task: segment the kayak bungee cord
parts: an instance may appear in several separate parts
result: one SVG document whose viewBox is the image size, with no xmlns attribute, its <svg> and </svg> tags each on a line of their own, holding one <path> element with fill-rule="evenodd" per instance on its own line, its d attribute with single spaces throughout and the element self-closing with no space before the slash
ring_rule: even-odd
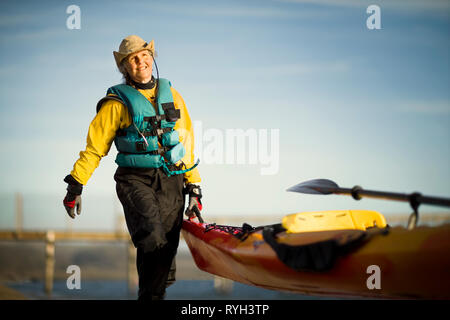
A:
<svg viewBox="0 0 450 320">
<path fill-rule="evenodd" d="M 253 227 L 247 223 L 243 223 L 242 227 L 229 226 L 225 225 L 218 225 L 215 223 L 211 223 L 213 224 L 207 224 L 205 227 L 204 233 L 206 233 L 212 230 L 220 230 L 220 231 L 228 233 L 236 237 L 242 241 L 246 240 L 247 238 L 252 232 L 257 231 L 264 228 L 265 227 Z"/>
</svg>

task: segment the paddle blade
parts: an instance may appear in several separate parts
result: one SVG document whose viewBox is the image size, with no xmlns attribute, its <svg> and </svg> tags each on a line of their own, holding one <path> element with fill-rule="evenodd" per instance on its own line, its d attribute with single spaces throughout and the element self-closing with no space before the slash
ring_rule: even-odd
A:
<svg viewBox="0 0 450 320">
<path fill-rule="evenodd" d="M 287 189 L 287 191 L 294 192 L 309 194 L 317 194 L 324 195 L 331 194 L 338 190 L 339 186 L 334 182 L 330 180 L 324 179 L 315 179 L 313 180 L 305 181 Z"/>
</svg>

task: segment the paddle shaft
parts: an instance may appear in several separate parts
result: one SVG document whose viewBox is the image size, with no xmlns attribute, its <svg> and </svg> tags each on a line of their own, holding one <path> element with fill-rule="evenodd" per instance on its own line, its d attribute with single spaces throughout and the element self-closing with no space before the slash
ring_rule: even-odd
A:
<svg viewBox="0 0 450 320">
<path fill-rule="evenodd" d="M 354 199 L 359 200 L 363 197 L 380 199 L 384 199 L 400 201 L 408 202 L 418 204 L 416 205 L 423 204 L 442 206 L 450 207 L 450 199 L 422 195 L 419 193 L 406 194 L 400 193 L 387 192 L 379 191 L 365 190 L 357 186 L 351 189 L 347 188 L 337 188 L 332 192 L 336 194 L 347 195 L 351 195 Z"/>
</svg>

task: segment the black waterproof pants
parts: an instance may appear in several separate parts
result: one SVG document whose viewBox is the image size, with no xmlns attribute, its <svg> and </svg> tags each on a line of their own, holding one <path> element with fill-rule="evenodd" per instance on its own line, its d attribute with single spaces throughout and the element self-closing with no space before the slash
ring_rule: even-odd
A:
<svg viewBox="0 0 450 320">
<path fill-rule="evenodd" d="M 182 222 L 185 201 L 183 191 L 183 175 L 177 175 L 169 177 L 160 169 L 123 168 L 119 167 L 115 173 L 116 189 L 118 197 L 123 206 L 127 226 L 134 244 L 137 249 L 137 259 L 136 263 L 139 279 L 139 300 L 163 299 L 166 287 L 175 281 L 175 257 L 179 242 L 179 238 Z"/>
</svg>

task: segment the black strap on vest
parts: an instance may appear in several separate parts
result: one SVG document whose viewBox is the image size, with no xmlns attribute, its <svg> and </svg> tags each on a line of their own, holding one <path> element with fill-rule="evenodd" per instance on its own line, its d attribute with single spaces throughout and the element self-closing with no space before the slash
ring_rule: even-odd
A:
<svg viewBox="0 0 450 320">
<path fill-rule="evenodd" d="M 141 132 L 144 137 L 155 136 L 159 137 L 160 136 L 165 133 L 169 132 L 173 129 L 169 128 L 157 128 L 159 129 L 147 130 Z M 126 136 L 127 134 L 128 133 L 124 130 L 120 129 L 116 131 L 116 136 Z"/>
<path fill-rule="evenodd" d="M 142 134 L 142 135 L 146 137 L 151 136 L 158 136 L 158 137 L 165 133 L 169 132 L 173 129 L 169 128 L 158 128 L 156 129 L 143 131 Z"/>
<path fill-rule="evenodd" d="M 97 103 L 96 110 L 97 114 L 100 110 L 100 109 L 104 102 L 108 101 L 109 100 L 114 100 L 123 104 L 124 104 L 122 100 L 119 98 L 115 96 L 105 96 Z"/>
<path fill-rule="evenodd" d="M 169 122 L 176 122 L 180 117 L 180 110 L 175 108 L 174 104 L 172 103 L 163 103 L 162 106 L 164 111 L 164 115 L 158 115 L 160 114 L 150 117 L 144 117 L 143 120 L 152 124 L 152 126 L 159 127 L 160 127 L 162 119 L 163 120 L 165 120 Z"/>
<path fill-rule="evenodd" d="M 175 108 L 175 106 L 173 102 L 168 102 L 170 103 L 162 103 L 161 105 L 164 111 L 166 121 L 172 122 L 176 122 L 180 117 L 180 110 Z"/>
<path fill-rule="evenodd" d="M 145 152 L 138 153 L 141 154 L 160 155 L 162 155 L 169 150 L 170 150 L 170 147 L 161 147 L 157 150 Z M 136 155 L 136 153 L 122 152 L 119 153 L 127 154 L 131 154 Z M 143 150 L 145 150 L 144 148 Z"/>
</svg>

